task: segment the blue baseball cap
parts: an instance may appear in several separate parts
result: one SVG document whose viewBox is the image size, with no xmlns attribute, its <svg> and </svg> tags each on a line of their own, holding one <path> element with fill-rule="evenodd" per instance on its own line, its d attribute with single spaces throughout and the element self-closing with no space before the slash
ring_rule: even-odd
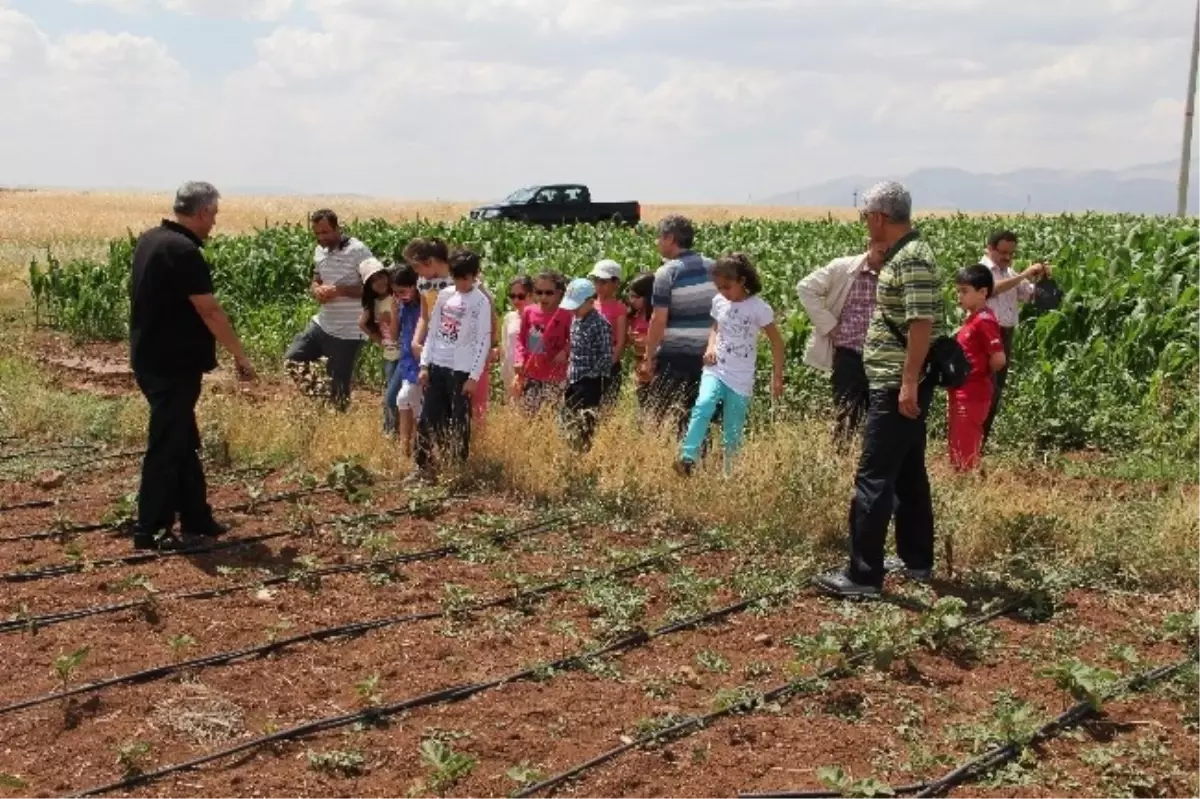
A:
<svg viewBox="0 0 1200 799">
<path fill-rule="evenodd" d="M 596 295 L 596 290 L 592 281 L 587 278 L 578 278 L 571 281 L 567 286 L 564 297 L 560 305 L 562 309 L 570 311 L 576 310 L 588 300 Z"/>
</svg>

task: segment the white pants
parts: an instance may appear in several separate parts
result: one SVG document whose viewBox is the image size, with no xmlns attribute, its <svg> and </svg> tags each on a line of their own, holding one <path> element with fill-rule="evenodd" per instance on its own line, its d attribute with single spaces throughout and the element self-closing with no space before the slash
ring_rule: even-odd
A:
<svg viewBox="0 0 1200 799">
<path fill-rule="evenodd" d="M 415 382 L 404 381 L 397 397 L 397 410 L 411 410 L 415 417 L 419 418 L 421 414 L 423 399 L 423 392 L 419 383 Z"/>
</svg>

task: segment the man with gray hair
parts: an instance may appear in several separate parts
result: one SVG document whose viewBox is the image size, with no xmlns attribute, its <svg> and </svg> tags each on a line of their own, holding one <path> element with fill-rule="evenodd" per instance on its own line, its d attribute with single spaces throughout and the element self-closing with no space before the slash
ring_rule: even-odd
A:
<svg viewBox="0 0 1200 799">
<path fill-rule="evenodd" d="M 899 571 L 911 579 L 926 580 L 931 576 L 934 552 L 934 524 L 931 494 L 925 461 L 927 415 L 934 391 L 934 380 L 928 376 L 927 357 L 942 324 L 943 305 L 933 252 L 911 225 L 911 196 L 900 183 L 884 182 L 873 186 L 864 196 L 863 218 L 873 244 L 885 245 L 884 263 L 878 278 L 876 301 L 864 348 L 863 361 L 870 391 L 863 446 L 855 481 L 855 494 L 850 513 L 851 558 L 847 570 L 827 573 L 814 579 L 815 586 L 827 593 L 843 597 L 879 595 L 886 571 Z M 887 529 L 894 516 L 898 559 L 884 559 Z"/>
<path fill-rule="evenodd" d="M 216 223 L 220 195 L 210 183 L 187 182 L 175 193 L 174 220 L 167 220 L 138 237 L 132 260 L 130 336 L 132 368 L 138 385 L 150 407 L 147 445 L 143 460 L 138 500 L 138 516 L 134 531 L 135 549 L 178 549 L 185 543 L 171 534 L 177 514 L 183 535 L 215 537 L 227 530 L 214 519 L 206 495 L 206 484 L 199 453 L 201 442 L 195 415 L 203 374 L 216 368 L 216 342 L 232 353 L 239 379 L 253 380 L 256 373 L 220 304 L 214 299 L 211 272 L 201 249 Z"/>
<path fill-rule="evenodd" d="M 670 215 L 660 220 L 657 244 L 660 254 L 666 261 L 656 272 L 650 301 L 653 310 L 646 339 L 644 359 L 639 368 L 644 378 L 649 380 L 649 407 L 660 425 L 668 415 L 674 416 L 679 438 L 686 432 L 690 412 L 697 399 L 704 365 L 703 360 L 712 324 L 711 309 L 716 290 L 711 274 L 714 261 L 692 251 L 695 233 L 691 221 L 681 215 Z"/>
</svg>

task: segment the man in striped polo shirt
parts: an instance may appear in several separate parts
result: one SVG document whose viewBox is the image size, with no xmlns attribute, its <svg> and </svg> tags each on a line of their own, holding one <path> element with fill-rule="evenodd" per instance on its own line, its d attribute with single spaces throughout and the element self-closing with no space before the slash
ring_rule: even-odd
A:
<svg viewBox="0 0 1200 799">
<path fill-rule="evenodd" d="M 323 357 L 327 359 L 326 369 L 330 380 L 330 397 L 335 409 L 344 410 L 348 407 L 355 364 L 363 339 L 358 323 L 363 288 L 358 266 L 373 255 L 361 241 L 342 234 L 335 213 L 327 208 L 313 212 L 310 218 L 311 227 L 317 242 L 314 257 L 315 270 L 310 289 L 320 308 L 305 330 L 294 339 L 285 356 L 288 365 L 311 363 Z"/>
<path fill-rule="evenodd" d="M 851 558 L 847 569 L 817 576 L 815 586 L 829 594 L 845 597 L 879 595 L 886 571 L 896 570 L 913 579 L 926 580 L 931 576 L 934 553 L 934 522 L 931 492 L 925 462 L 927 417 L 935 386 L 927 376 L 927 355 L 943 324 L 943 301 L 933 251 L 911 224 L 911 196 L 900 183 L 883 182 L 866 191 L 862 216 L 873 242 L 887 246 L 877 284 L 876 303 L 865 342 L 863 360 L 870 391 L 863 445 L 855 480 L 855 494 L 850 513 Z M 888 527 L 894 516 L 898 558 L 885 560 L 884 553 Z"/>
<path fill-rule="evenodd" d="M 651 298 L 652 312 L 641 369 L 644 376 L 651 378 L 649 404 L 660 425 L 670 415 L 674 415 L 678 435 L 681 439 L 686 431 L 690 411 L 697 399 L 712 320 L 711 311 L 716 288 L 711 276 L 714 261 L 692 251 L 695 230 L 689 219 L 679 215 L 670 215 L 661 220 L 659 226 L 658 249 L 666 263 L 656 271 Z"/>
</svg>

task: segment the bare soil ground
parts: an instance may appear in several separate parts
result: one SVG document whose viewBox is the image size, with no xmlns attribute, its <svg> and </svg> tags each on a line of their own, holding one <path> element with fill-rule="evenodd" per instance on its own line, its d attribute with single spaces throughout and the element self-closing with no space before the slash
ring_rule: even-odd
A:
<svg viewBox="0 0 1200 799">
<path fill-rule="evenodd" d="M 87 563 L 130 553 L 128 539 L 112 531 L 0 543 L 5 613 L 2 620 L 159 595 L 151 613 L 132 610 L 0 633 L 0 706 L 53 691 L 64 685 L 54 660 L 86 646 L 88 652 L 66 681 L 71 686 L 342 624 L 422 611 L 446 611 L 565 576 L 615 568 L 653 545 L 687 541 L 690 535 L 648 523 L 584 524 L 395 568 L 387 579 L 364 572 L 302 580 L 304 569 L 363 562 L 375 555 L 431 549 L 452 540 L 472 540 L 554 514 L 503 496 L 472 496 L 444 504 L 427 518 L 405 516 L 358 526 L 339 517 L 406 506 L 411 497 L 395 486 L 378 486 L 364 505 L 327 491 L 233 515 L 230 542 L 280 530 L 291 534 L 244 548 L 102 568 Z M 615 633 L 614 618 L 649 629 L 696 609 L 685 601 L 680 579 L 711 582 L 698 608 L 716 608 L 738 599 L 734 577 L 752 566 L 751 554 L 737 550 L 683 555 L 664 570 L 650 569 L 610 583 L 607 596 L 578 587 L 552 593 L 537 603 L 399 624 L 352 637 L 294 645 L 276 654 L 100 690 L 0 715 L 0 770 L 28 785 L 4 792 L 60 795 L 192 757 L 272 730 L 450 686 L 478 682 L 583 650 Z M 548 674 L 406 713 L 378 725 L 349 726 L 258 749 L 130 790 L 128 796 L 262 795 L 385 796 L 405 793 L 504 796 L 525 780 L 563 770 L 640 733 L 655 718 L 705 713 L 734 690 L 763 690 L 816 668 L 797 658 L 788 640 L 846 620 L 844 607 L 800 589 L 770 610 L 739 612 L 720 622 L 660 637 L 592 668 Z M 881 671 L 859 670 L 783 705 L 723 720 L 676 743 L 627 753 L 559 789 L 561 795 L 734 795 L 737 791 L 819 787 L 814 769 L 827 764 L 895 784 L 937 776 L 971 755 L 974 740 L 991 729 L 997 692 L 1010 691 L 1048 719 L 1069 701 L 1039 670 L 1070 657 L 1132 671 L 1113 654 L 1132 647 L 1140 667 L 1178 660 L 1180 648 L 1156 635 L 1167 612 L 1195 606 L 1188 596 L 1136 597 L 1080 591 L 1045 624 L 1004 617 L 988 627 L 994 639 L 977 661 L 922 651 Z M 955 795 L 1194 795 L 1197 771 L 1195 689 L 1174 685 L 1108 705 L 1094 723 L 1046 745 L 990 783 L 961 787 Z M 5 538 L 101 519 L 137 484 L 135 461 L 75 473 L 69 465 L 88 453 L 59 454 L 70 479 L 49 492 L 12 479 L 0 485 L 0 504 L 52 499 L 55 507 L 9 510 L 0 516 Z M 212 500 L 218 508 L 295 487 L 299 476 L 283 469 L 253 480 L 213 471 Z M 475 760 L 471 770 L 444 784 L 419 747 L 431 739 Z M 172 600 L 172 593 L 243 583 L 290 572 L 297 580 L 202 600 Z M 10 573 L 69 563 L 84 564 L 81 572 L 14 582 Z M 310 756 L 344 757 L 345 768 L 314 766 Z M 851 623 L 860 623 L 877 609 L 853 605 Z M 361 537 L 379 535 L 373 551 Z"/>
<path fill-rule="evenodd" d="M 755 595 L 755 580 L 812 573 L 817 565 L 738 540 L 722 551 L 689 550 L 618 578 L 599 577 L 699 537 L 655 518 L 564 518 L 562 509 L 535 507 L 518 497 L 476 492 L 430 506 L 438 492 L 414 494 L 388 481 L 352 498 L 329 488 L 219 516 L 234 526 L 222 544 L 283 533 L 245 546 L 129 564 L 97 565 L 132 553 L 127 536 L 111 529 L 71 533 L 72 527 L 128 513 L 121 499 L 137 489 L 138 461 L 113 450 L 53 449 L 12 439 L 0 442 L 0 577 L 0 795 L 64 795 L 179 762 L 291 726 L 502 676 L 588 650 L 636 629 L 648 630 Z M 828 625 L 861 629 L 918 622 L 912 604 L 964 593 L 962 585 L 938 581 L 927 591 L 893 579 L 888 602 L 843 605 L 799 586 L 768 607 L 752 606 L 708 624 L 652 638 L 581 668 L 545 672 L 369 723 L 352 724 L 257 748 L 110 795 L 151 796 L 342 796 L 451 795 L 506 796 L 661 725 L 817 672 L 822 663 L 792 645 Z M 917 649 L 883 668 L 854 669 L 783 703 L 722 719 L 675 742 L 631 750 L 550 792 L 566 796 L 732 796 L 742 791 L 820 788 L 819 767 L 840 766 L 854 781 L 872 777 L 893 786 L 938 777 L 986 748 L 1014 724 L 1013 703 L 1025 707 L 1024 724 L 1044 722 L 1074 702 L 1042 670 L 1075 659 L 1127 675 L 1185 657 L 1182 645 L 1161 633 L 1168 614 L 1196 611 L 1195 593 L 1141 594 L 1076 590 L 1043 622 L 1005 616 L 988 625 L 972 651 Z M 1198 791 L 1196 672 L 1181 678 L 1107 704 L 1088 723 L 1031 750 L 1018 762 L 952 792 L 959 796 L 1191 796 Z M 71 345 L 59 336 L 38 337 L 39 357 L 65 389 L 116 395 L 136 391 L 124 367 L 123 344 Z M 71 687 L 378 618 L 394 622 L 357 635 L 297 642 L 278 651 L 106 687 L 16 710 L 10 705 Z M 296 466 L 256 471 L 236 466 L 209 468 L 211 501 L 219 510 L 319 483 Z M 471 611 L 471 604 L 569 578 L 583 580 L 527 602 Z M 58 623 L 32 623 L 46 614 L 133 601 L 139 605 Z M 371 560 L 450 545 L 460 549 L 385 568 L 370 568 Z M 67 473 L 62 487 L 41 489 L 29 478 L 47 467 Z M 497 544 L 490 537 L 554 518 L 561 522 Z M 236 589 L 210 599 L 175 596 L 222 587 Z M 1078 489 L 1112 497 L 1112 487 L 1079 480 Z M 87 647 L 73 670 L 54 663 Z M 974 613 L 990 596 L 967 592 Z M 359 567 L 342 574 L 313 574 L 335 566 Z M 396 616 L 425 613 L 436 618 L 394 620 Z M 390 518 L 355 518 L 390 509 Z M 1130 496 L 1156 488 L 1130 485 Z M 30 575 L 57 566 L 63 573 Z"/>
</svg>

